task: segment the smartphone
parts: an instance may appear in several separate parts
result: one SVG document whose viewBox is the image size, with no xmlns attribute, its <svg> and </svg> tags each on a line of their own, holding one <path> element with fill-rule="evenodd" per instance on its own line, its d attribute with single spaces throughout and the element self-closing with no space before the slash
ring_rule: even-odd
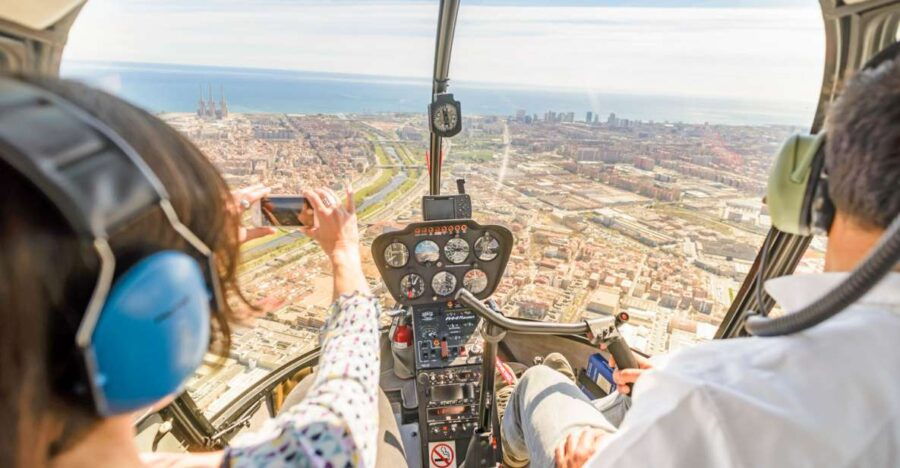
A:
<svg viewBox="0 0 900 468">
<path fill-rule="evenodd" d="M 300 213 L 311 206 L 305 197 L 298 195 L 271 195 L 261 199 L 257 205 L 258 207 L 254 215 L 254 223 L 259 226 L 292 227 L 304 226 L 300 219 Z"/>
</svg>

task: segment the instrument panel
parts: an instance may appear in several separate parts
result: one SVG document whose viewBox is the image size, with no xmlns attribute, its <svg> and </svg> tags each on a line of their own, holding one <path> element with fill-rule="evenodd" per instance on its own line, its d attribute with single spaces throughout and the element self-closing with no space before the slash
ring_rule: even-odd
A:
<svg viewBox="0 0 900 468">
<path fill-rule="evenodd" d="M 509 230 L 502 226 L 490 225 L 483 226 L 472 220 L 454 220 L 450 221 L 430 221 L 411 224 L 401 231 L 385 233 L 377 237 L 372 244 L 373 258 L 388 289 L 397 302 L 404 305 L 418 305 L 449 301 L 460 287 L 464 287 L 481 299 L 488 297 L 496 288 L 503 274 L 512 248 L 513 238 Z"/>
</svg>

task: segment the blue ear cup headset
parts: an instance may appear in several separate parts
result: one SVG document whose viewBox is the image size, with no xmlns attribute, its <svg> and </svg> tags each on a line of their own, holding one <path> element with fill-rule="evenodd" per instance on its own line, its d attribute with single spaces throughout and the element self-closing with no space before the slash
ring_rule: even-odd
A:
<svg viewBox="0 0 900 468">
<path fill-rule="evenodd" d="M 0 77 L 0 158 L 40 190 L 56 206 L 78 237 L 99 256 L 99 274 L 74 340 L 84 362 L 85 382 L 76 383 L 74 392 L 88 393 L 97 413 L 102 416 L 123 414 L 145 407 L 170 394 L 177 393 L 201 363 L 210 342 L 210 311 L 223 303 L 213 252 L 178 219 L 164 187 L 135 150 L 109 127 L 76 106 L 50 92 L 12 78 Z M 126 224 L 153 209 L 160 209 L 171 227 L 205 260 L 203 264 L 185 252 L 164 249 L 144 256 L 115 278 L 116 258 L 108 242 Z"/>
</svg>

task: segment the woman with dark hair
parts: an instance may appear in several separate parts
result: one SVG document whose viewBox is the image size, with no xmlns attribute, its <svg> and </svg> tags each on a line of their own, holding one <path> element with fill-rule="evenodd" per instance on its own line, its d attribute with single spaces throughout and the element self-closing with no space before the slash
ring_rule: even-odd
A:
<svg viewBox="0 0 900 468">
<path fill-rule="evenodd" d="M 378 309 L 362 272 L 356 216 L 349 187 L 345 204 L 329 188 L 306 191 L 312 206 L 314 224 L 306 232 L 318 242 L 333 264 L 334 305 L 322 336 L 322 352 L 317 373 L 305 399 L 266 424 L 263 430 L 220 452 L 143 459 L 132 442 L 134 413 L 102 417 L 91 403 L 70 390 L 84 368 L 81 353 L 75 346 L 75 337 L 100 271 L 95 252 L 86 250 L 58 208 L 32 182 L 12 168 L 0 163 L 0 398 L 0 467 L 142 466 L 163 463 L 169 466 L 374 466 L 377 425 Z M 177 217 L 216 255 L 215 275 L 230 302 L 244 302 L 236 281 L 240 241 L 259 233 L 240 228 L 240 204 L 212 164 L 189 140 L 155 117 L 115 97 L 80 84 L 48 78 L 28 78 L 25 84 L 53 94 L 109 127 L 139 154 L 167 191 Z M 162 210 L 156 210 L 131 221 L 108 239 L 117 260 L 126 265 L 144 255 L 147 246 L 196 254 L 168 224 Z M 230 345 L 230 324 L 236 315 L 225 300 L 212 312 L 210 350 L 226 356 Z M 242 198 L 258 198 L 262 193 L 241 193 Z M 168 395 L 154 406 L 166 404 L 174 395 Z"/>
</svg>

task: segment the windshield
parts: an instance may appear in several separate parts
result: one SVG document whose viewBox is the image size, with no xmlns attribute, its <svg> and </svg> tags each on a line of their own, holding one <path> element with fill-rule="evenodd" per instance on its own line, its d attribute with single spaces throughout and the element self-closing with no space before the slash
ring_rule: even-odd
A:
<svg viewBox="0 0 900 468">
<path fill-rule="evenodd" d="M 631 345 L 652 355 L 711 338 L 749 268 L 770 224 L 762 200 L 769 165 L 780 143 L 792 132 L 807 130 L 818 100 L 824 52 L 820 10 L 809 1 L 548 1 L 462 1 L 451 63 L 451 91 L 463 105 L 463 131 L 446 145 L 442 192 L 454 193 L 456 177 L 466 177 L 478 222 L 509 225 L 516 238 L 512 259 L 494 299 L 512 316 L 564 322 L 625 310 L 633 317 L 624 332 Z M 323 184 L 337 189 L 348 178 L 355 188 L 366 250 L 376 235 L 421 218 L 419 197 L 426 191 L 427 106 L 430 96 L 437 3 L 416 1 L 254 2 L 91 0 L 73 27 L 61 75 L 86 80 L 142 105 L 189 136 L 214 162 L 234 189 L 262 182 L 285 195 Z M 188 393 L 210 418 L 250 386 L 306 350 L 314 349 L 332 297 L 328 261 L 314 245 L 296 231 L 284 230 L 244 245 L 240 281 L 248 297 L 263 309 L 254 319 L 235 328 L 233 348 L 223 365 L 214 358 L 188 384 Z M 386 309 L 393 307 L 367 251 L 364 268 Z"/>
</svg>

